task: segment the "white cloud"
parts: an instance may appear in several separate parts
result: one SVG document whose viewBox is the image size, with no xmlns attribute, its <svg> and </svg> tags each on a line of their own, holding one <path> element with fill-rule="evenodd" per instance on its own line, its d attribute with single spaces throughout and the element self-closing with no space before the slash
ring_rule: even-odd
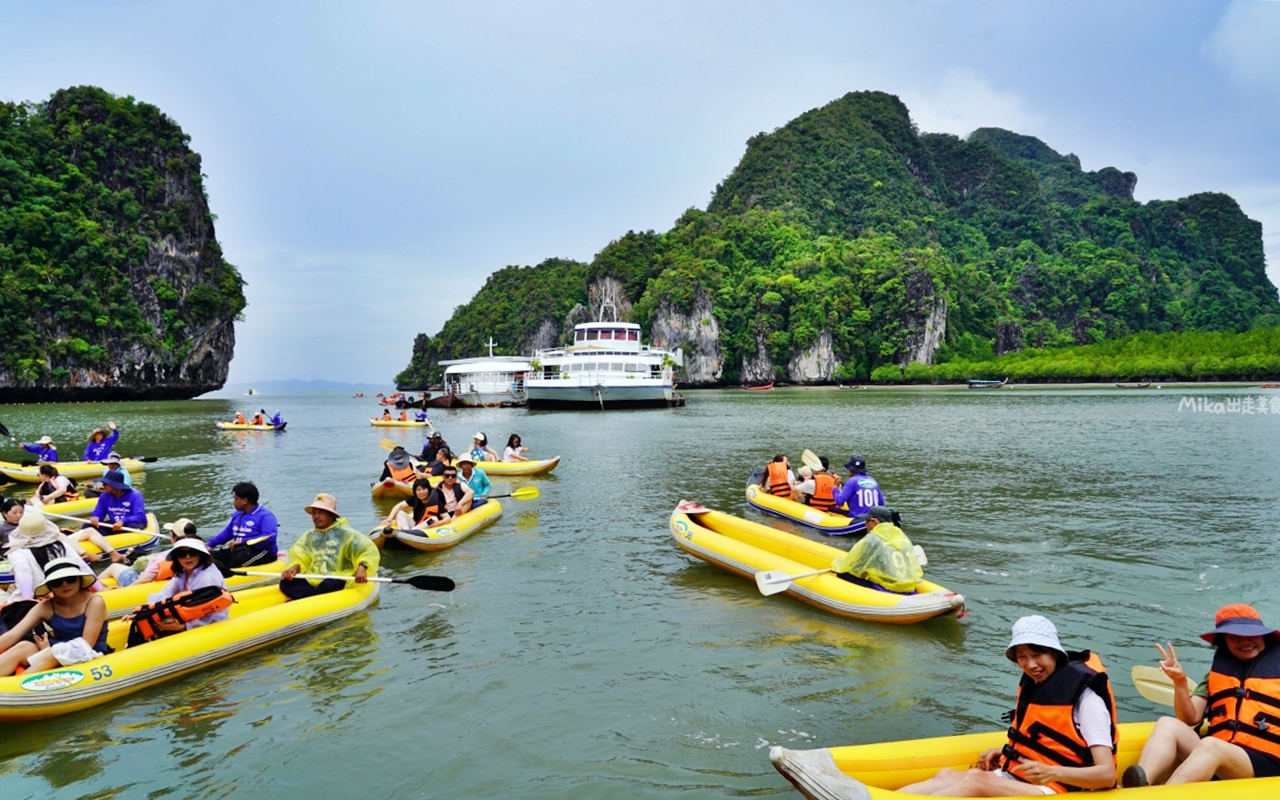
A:
<svg viewBox="0 0 1280 800">
<path fill-rule="evenodd" d="M 948 69 L 937 87 L 903 92 L 903 99 L 910 109 L 914 120 L 921 131 L 952 133 L 964 137 L 979 127 L 999 127 L 1025 134 L 1033 134 L 1044 124 L 1044 117 L 1029 110 L 1020 96 L 1012 92 L 1002 92 L 993 87 L 973 69 Z"/>
<path fill-rule="evenodd" d="M 1227 70 L 1233 80 L 1243 85 L 1280 92 L 1280 2 L 1261 2 L 1257 0 L 1237 0 L 1230 5 L 1202 48 L 1209 57 Z"/>
</svg>

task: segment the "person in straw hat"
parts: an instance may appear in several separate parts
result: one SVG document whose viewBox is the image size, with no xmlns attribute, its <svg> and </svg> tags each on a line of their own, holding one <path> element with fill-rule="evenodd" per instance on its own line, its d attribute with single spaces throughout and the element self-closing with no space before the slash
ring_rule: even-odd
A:
<svg viewBox="0 0 1280 800">
<path fill-rule="evenodd" d="M 24 509 L 16 527 L 9 536 L 7 557 L 12 567 L 15 586 L 19 596 L 24 599 L 34 599 L 40 596 L 37 589 L 45 580 L 47 565 L 58 559 L 70 559 L 87 573 L 92 574 L 90 569 L 78 552 L 75 543 L 39 510 L 29 507 Z"/>
<path fill-rule="evenodd" d="M 1044 795 L 1070 791 L 1113 788 L 1116 781 L 1115 747 L 1118 742 L 1114 699 L 1106 673 L 1096 653 L 1068 653 L 1061 644 L 1054 624 L 1041 615 L 1024 616 L 1014 623 L 1006 656 L 1023 670 L 1006 746 L 981 752 L 977 767 L 966 771 L 943 769 L 931 779 L 898 789 L 903 794 L 980 797 Z M 1052 737 L 1042 736 L 1044 728 L 1052 732 Z"/>
<path fill-rule="evenodd" d="M 120 434 L 114 421 L 108 421 L 108 429 L 96 428 L 88 435 L 88 442 L 83 453 L 82 461 L 103 461 L 119 438 Z"/>
<path fill-rule="evenodd" d="M 95 651 L 102 654 L 112 652 L 107 643 L 107 609 L 104 600 L 89 589 L 97 581 L 90 570 L 72 558 L 59 558 L 49 562 L 40 586 L 35 589 L 38 596 L 52 594 L 52 601 L 38 603 L 15 625 L 0 637 L 0 675 L 12 675 L 19 665 L 33 664 L 38 652 L 54 645 L 82 639 Z M 37 669 L 56 665 L 57 661 L 44 658 Z M 53 632 L 49 634 L 36 633 L 43 622 Z"/>
<path fill-rule="evenodd" d="M 1173 644 L 1156 645 L 1161 656 L 1160 667 L 1173 683 L 1175 717 L 1161 717 L 1145 744 L 1138 763 L 1125 770 L 1121 783 L 1126 789 L 1160 783 L 1175 784 L 1206 781 L 1280 776 L 1280 658 L 1280 633 L 1264 624 L 1257 610 L 1246 604 L 1230 604 L 1217 610 L 1214 629 L 1200 636 L 1216 648 L 1209 676 L 1190 692 L 1186 671 L 1179 662 Z M 1202 739 L 1195 729 L 1208 717 L 1208 735 Z"/>
<path fill-rule="evenodd" d="M 339 575 L 354 576 L 354 583 L 365 583 L 368 576 L 376 574 L 381 555 L 371 539 L 351 526 L 346 519 L 339 515 L 335 496 L 321 492 L 304 510 L 311 516 L 314 527 L 304 532 L 290 548 L 288 554 L 288 567 L 281 573 L 280 590 L 292 600 L 340 590 L 347 586 L 347 581 L 334 578 L 310 579 L 297 579 L 298 574 Z"/>
<path fill-rule="evenodd" d="M 39 462 L 58 462 L 58 457 L 57 450 L 52 438 L 48 435 L 44 435 L 38 439 L 35 444 L 29 444 L 23 443 L 18 445 L 23 449 L 36 455 Z"/>
</svg>

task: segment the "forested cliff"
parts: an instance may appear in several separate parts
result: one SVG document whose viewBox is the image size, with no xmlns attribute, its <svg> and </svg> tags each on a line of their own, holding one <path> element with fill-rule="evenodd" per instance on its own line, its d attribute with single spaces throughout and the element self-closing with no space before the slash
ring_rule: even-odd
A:
<svg viewBox="0 0 1280 800">
<path fill-rule="evenodd" d="M 156 107 L 88 86 L 58 91 L 45 103 L 0 103 L 0 283 L 4 288 L 0 317 L 0 401 L 189 397 L 223 386 L 234 347 L 234 322 L 244 307 L 243 282 L 237 270 L 222 257 L 203 185 L 200 156 L 188 147 L 189 137 Z"/>
<path fill-rule="evenodd" d="M 1237 331 L 1280 325 L 1280 300 L 1265 272 L 1261 225 L 1245 216 L 1233 198 L 1216 192 L 1142 204 L 1132 199 L 1137 176 L 1111 167 L 1086 173 L 1075 155 L 1062 155 L 1037 139 L 990 127 L 966 137 L 918 132 L 899 98 L 877 92 L 852 93 L 749 141 L 741 162 L 716 190 L 706 210 L 690 209 L 666 233 L 630 232 L 604 247 L 590 264 L 552 259 L 535 266 L 501 268 L 435 337 L 417 336 L 410 365 L 396 378 L 399 386 L 416 389 L 439 377 L 439 359 L 480 355 L 490 334 L 498 344 L 494 352 L 524 353 L 562 341 L 574 323 L 593 316 L 598 296 L 613 293 L 624 317 L 642 323 L 652 343 L 686 350 L 683 383 L 701 385 L 782 379 L 797 382 L 867 379 L 877 366 L 938 363 L 982 353 L 1094 343 L 1144 331 Z"/>
</svg>

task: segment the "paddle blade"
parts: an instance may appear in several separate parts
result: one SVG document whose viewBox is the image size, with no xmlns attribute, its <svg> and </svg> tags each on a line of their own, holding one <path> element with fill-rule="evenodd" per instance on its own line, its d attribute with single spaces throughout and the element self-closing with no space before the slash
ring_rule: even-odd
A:
<svg viewBox="0 0 1280 800">
<path fill-rule="evenodd" d="M 0 435 L 12 438 L 12 436 L 8 428 L 0 422 Z"/>
<path fill-rule="evenodd" d="M 443 592 L 449 592 L 454 590 L 456 584 L 453 580 L 446 577 L 438 576 L 423 575 L 419 576 L 415 576 L 405 579 L 393 579 L 392 583 L 399 583 L 408 584 L 418 589 L 425 590 Z"/>
<path fill-rule="evenodd" d="M 1158 668 L 1145 665 L 1135 665 L 1131 671 L 1131 677 L 1139 693 L 1145 698 L 1162 705 L 1174 706 L 1174 692 L 1172 682 L 1164 672 Z"/>
<path fill-rule="evenodd" d="M 777 570 L 756 573 L 755 577 L 758 588 L 762 595 L 769 596 L 786 591 L 791 586 L 793 579 L 791 575 Z"/>
<path fill-rule="evenodd" d="M 809 467 L 811 470 L 818 471 L 822 469 L 822 463 L 819 457 L 814 454 L 811 450 L 805 449 L 801 455 L 801 460 L 804 465 Z"/>
<path fill-rule="evenodd" d="M 511 493 L 511 497 L 515 499 L 522 500 L 534 499 L 540 496 L 540 492 L 538 488 L 534 486 L 528 486 L 517 489 Z"/>
<path fill-rule="evenodd" d="M 379 447 L 390 452 L 400 444 L 388 438 L 384 438 L 379 441 Z"/>
</svg>

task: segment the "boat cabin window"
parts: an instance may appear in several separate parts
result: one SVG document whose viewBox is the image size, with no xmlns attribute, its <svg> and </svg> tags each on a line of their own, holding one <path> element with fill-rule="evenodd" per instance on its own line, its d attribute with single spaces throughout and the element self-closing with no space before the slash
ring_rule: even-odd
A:
<svg viewBox="0 0 1280 800">
<path fill-rule="evenodd" d="M 599 333 L 599 338 L 602 340 L 609 340 L 613 339 L 613 330 L 600 330 Z"/>
<path fill-rule="evenodd" d="M 612 371 L 619 371 L 619 372 L 624 370 L 624 364 L 620 363 L 611 363 L 608 368 Z"/>
<path fill-rule="evenodd" d="M 586 330 L 586 337 L 588 341 L 598 340 L 600 332 L 594 329 Z"/>
<path fill-rule="evenodd" d="M 642 370 L 642 366 L 638 364 L 632 363 L 627 363 L 625 367 L 627 372 L 638 372 Z"/>
<path fill-rule="evenodd" d="M 576 330 L 574 336 L 575 342 L 580 342 L 585 340 L 585 331 L 581 330 Z"/>
<path fill-rule="evenodd" d="M 638 341 L 639 337 L 639 331 L 631 329 L 626 332 L 628 341 Z"/>
</svg>

